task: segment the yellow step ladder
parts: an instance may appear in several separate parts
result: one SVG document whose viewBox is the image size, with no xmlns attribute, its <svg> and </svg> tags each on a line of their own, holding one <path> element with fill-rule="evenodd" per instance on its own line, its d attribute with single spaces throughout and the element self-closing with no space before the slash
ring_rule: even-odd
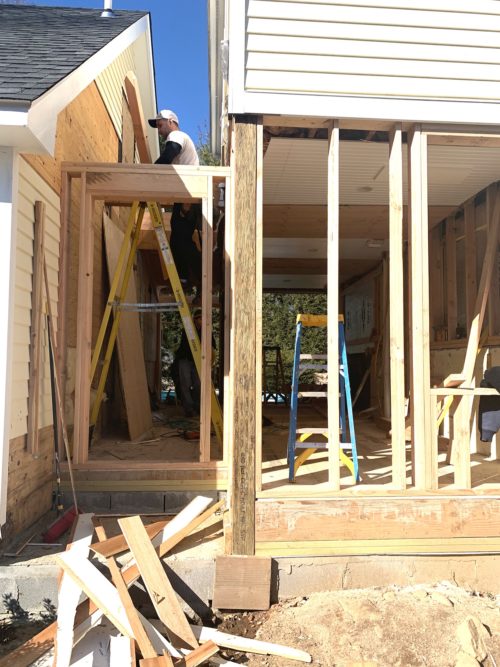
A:
<svg viewBox="0 0 500 667">
<path fill-rule="evenodd" d="M 174 296 L 198 374 L 201 379 L 201 345 L 181 283 L 168 241 L 160 208 L 156 202 L 135 202 L 132 206 L 127 225 L 124 240 L 119 254 L 116 271 L 111 282 L 109 296 L 99 331 L 91 363 L 91 384 L 95 376 L 111 314 L 114 310 L 114 318 L 109 336 L 96 395 L 90 418 L 91 434 L 96 423 L 103 397 L 105 385 L 117 336 L 121 315 L 120 305 L 124 300 L 138 246 L 142 222 L 146 206 L 149 211 L 159 247 L 159 251 L 173 291 Z M 223 420 L 220 405 L 212 382 L 211 387 L 211 418 L 218 442 L 223 443 Z"/>
</svg>

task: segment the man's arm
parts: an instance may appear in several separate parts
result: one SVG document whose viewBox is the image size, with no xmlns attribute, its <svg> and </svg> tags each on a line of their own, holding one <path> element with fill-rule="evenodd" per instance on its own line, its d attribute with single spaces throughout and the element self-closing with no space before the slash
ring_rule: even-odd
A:
<svg viewBox="0 0 500 667">
<path fill-rule="evenodd" d="M 160 156 L 156 161 L 155 164 L 171 164 L 174 158 L 180 153 L 182 148 L 180 144 L 172 141 L 166 141 L 165 147 Z"/>
</svg>

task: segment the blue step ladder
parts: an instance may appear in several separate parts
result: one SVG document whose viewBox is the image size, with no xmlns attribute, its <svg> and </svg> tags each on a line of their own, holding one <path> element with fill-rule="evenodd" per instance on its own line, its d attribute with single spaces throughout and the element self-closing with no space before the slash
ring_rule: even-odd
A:
<svg viewBox="0 0 500 667">
<path fill-rule="evenodd" d="M 301 335 L 304 327 L 327 327 L 327 315 L 298 314 L 297 318 L 294 357 L 290 403 L 290 417 L 287 458 L 289 469 L 289 482 L 293 484 L 298 469 L 313 453 L 320 449 L 327 450 L 328 446 L 328 428 L 309 427 L 297 428 L 298 410 L 298 398 L 325 398 L 328 394 L 324 391 L 299 391 L 299 380 L 302 373 L 306 371 L 327 372 L 327 355 L 321 354 L 315 355 L 301 354 Z M 340 447 L 340 460 L 350 471 L 356 483 L 359 478 L 356 442 L 345 339 L 343 315 L 339 315 L 339 421 Z M 324 441 L 312 442 L 308 439 L 314 435 L 320 435 L 324 437 Z M 351 457 L 347 456 L 346 451 L 350 451 Z M 297 450 L 301 450 L 297 457 Z"/>
</svg>

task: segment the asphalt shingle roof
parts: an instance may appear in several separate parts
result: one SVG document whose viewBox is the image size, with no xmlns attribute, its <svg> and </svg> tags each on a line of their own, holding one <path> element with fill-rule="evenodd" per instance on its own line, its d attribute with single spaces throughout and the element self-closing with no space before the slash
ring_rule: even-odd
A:
<svg viewBox="0 0 500 667">
<path fill-rule="evenodd" d="M 114 10 L 114 18 L 101 18 L 101 10 L 22 5 L 0 4 L 0 101 L 32 102 L 56 84 L 131 25 L 147 14 L 147 12 Z"/>
</svg>

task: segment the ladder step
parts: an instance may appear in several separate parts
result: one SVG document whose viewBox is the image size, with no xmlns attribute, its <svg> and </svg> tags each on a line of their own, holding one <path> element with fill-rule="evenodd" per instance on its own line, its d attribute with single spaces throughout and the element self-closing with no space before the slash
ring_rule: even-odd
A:
<svg viewBox="0 0 500 667">
<path fill-rule="evenodd" d="M 322 397 L 327 397 L 328 393 L 326 392 L 322 392 L 307 391 L 303 392 L 298 392 L 298 398 L 313 397 L 319 398 Z"/>
<path fill-rule="evenodd" d="M 325 354 L 300 354 L 300 360 L 316 360 L 314 359 L 321 360 L 326 360 L 329 356 Z"/>
<path fill-rule="evenodd" d="M 299 371 L 306 370 L 327 370 L 328 366 L 325 364 L 300 364 L 299 367 Z"/>
<path fill-rule="evenodd" d="M 296 441 L 295 446 L 296 449 L 310 449 L 308 448 L 327 449 L 328 447 L 328 442 Z M 348 451 L 352 450 L 352 443 L 340 442 L 340 449 Z"/>
<path fill-rule="evenodd" d="M 320 434 L 329 432 L 327 427 L 315 427 L 313 428 L 300 428 L 296 429 L 296 433 L 301 434 L 305 433 L 314 434 Z"/>
</svg>

